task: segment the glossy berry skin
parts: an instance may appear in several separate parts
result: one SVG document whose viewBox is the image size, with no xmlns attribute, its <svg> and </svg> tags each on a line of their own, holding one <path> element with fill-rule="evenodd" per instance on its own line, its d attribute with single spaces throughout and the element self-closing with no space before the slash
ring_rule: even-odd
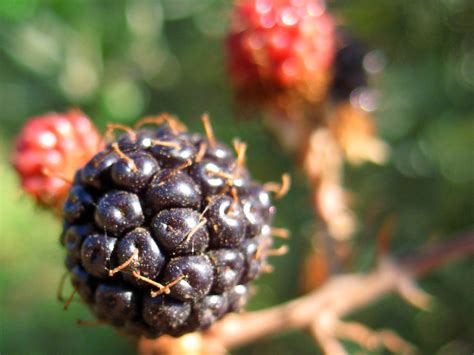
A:
<svg viewBox="0 0 474 355">
<path fill-rule="evenodd" d="M 191 314 L 191 302 L 183 302 L 177 301 L 170 297 L 162 295 L 162 296 L 153 297 L 146 295 L 144 299 L 142 314 L 144 321 L 151 326 L 155 328 L 164 330 L 169 329 L 175 329 L 185 324 Z"/>
<path fill-rule="evenodd" d="M 97 189 L 102 189 L 107 183 L 110 179 L 111 168 L 114 163 L 121 161 L 119 157 L 115 152 L 108 150 L 103 150 L 94 156 L 80 171 L 80 179 L 83 184 L 87 186 L 93 187 Z"/>
<path fill-rule="evenodd" d="M 248 286 L 243 284 L 239 284 L 228 290 L 226 294 L 227 296 L 228 310 L 232 312 L 237 312 L 241 311 L 246 303 L 250 296 L 250 291 Z"/>
<path fill-rule="evenodd" d="M 186 276 L 183 280 L 179 281 L 170 291 L 170 296 L 181 301 L 196 301 L 202 298 L 209 292 L 213 282 L 213 272 L 212 265 L 208 257 L 204 255 L 192 255 L 173 258 L 167 265 L 163 273 L 163 280 L 166 282 L 170 282 L 176 279 L 182 275 Z"/>
<path fill-rule="evenodd" d="M 187 174 L 180 171 L 174 172 L 169 169 L 165 169 L 155 176 L 151 183 L 149 185 L 145 195 L 147 202 L 147 207 L 149 212 L 155 213 L 164 209 L 181 207 L 185 207 L 197 209 L 200 205 L 201 201 L 201 190 L 198 184 Z"/>
<path fill-rule="evenodd" d="M 106 236 L 105 234 L 90 234 L 83 242 L 81 248 L 81 258 L 84 269 L 92 275 L 98 278 L 104 278 L 108 276 L 108 270 L 111 266 L 112 262 L 111 261 L 112 255 L 116 242 L 116 238 Z"/>
<path fill-rule="evenodd" d="M 269 195 L 260 184 L 252 181 L 249 173 L 229 147 L 199 135 L 174 130 L 167 125 L 136 130 L 132 136 L 126 133 L 94 156 L 77 173 L 63 209 L 64 220 L 61 241 L 67 252 L 65 263 L 71 275 L 71 283 L 81 298 L 102 321 L 111 324 L 125 334 L 155 338 L 165 334 L 176 336 L 205 329 L 230 312 L 238 312 L 243 308 L 249 296 L 249 283 L 259 275 L 266 259 L 266 252 L 270 246 L 268 233 L 274 210 Z"/>
<path fill-rule="evenodd" d="M 159 169 L 157 161 L 149 154 L 141 152 L 133 152 L 129 154 L 130 161 L 121 160 L 112 166 L 111 171 L 111 178 L 116 185 L 123 188 L 131 187 L 134 192 L 138 192 L 148 185 L 150 181 Z"/>
<path fill-rule="evenodd" d="M 325 83 L 333 60 L 335 50 L 334 35 L 334 23 L 321 0 L 244 0 L 236 1 L 232 13 L 231 24 L 226 41 L 229 74 L 239 97 L 246 100 L 269 101 L 283 95 L 295 93 L 308 99 Z"/>
<path fill-rule="evenodd" d="M 12 163 L 20 176 L 22 188 L 40 204 L 44 206 L 56 209 L 60 209 L 71 185 L 65 180 L 72 180 L 76 170 L 84 164 L 97 152 L 102 149 L 101 138 L 96 129 L 87 116 L 78 110 L 72 110 L 66 113 L 50 113 L 29 119 L 16 139 L 14 151 L 12 157 Z"/>
<path fill-rule="evenodd" d="M 188 208 L 175 208 L 160 211 L 152 220 L 152 229 L 154 237 L 169 255 L 180 255 L 202 253 L 209 247 L 209 234 L 205 225 L 199 226 L 201 217 L 198 212 Z"/>
<path fill-rule="evenodd" d="M 232 288 L 238 284 L 241 279 L 244 269 L 244 257 L 241 252 L 231 249 L 219 249 L 215 250 L 211 250 L 208 255 L 214 268 L 214 280 L 212 288 L 212 291 L 216 293 L 221 293 Z"/>
<path fill-rule="evenodd" d="M 79 185 L 73 185 L 70 189 L 67 198 L 63 207 L 63 215 L 66 220 L 71 222 L 80 220 L 85 219 L 89 216 L 93 206 L 94 200 L 92 196 L 83 186 Z"/>
<path fill-rule="evenodd" d="M 200 329 L 206 329 L 225 314 L 228 308 L 227 297 L 225 294 L 217 295 L 219 294 L 213 294 L 205 297 L 198 303 L 194 304 L 193 311 L 191 316 L 192 320 L 202 328 Z"/>
<path fill-rule="evenodd" d="M 218 194 L 225 189 L 227 181 L 222 175 L 228 173 L 227 165 L 223 164 L 218 161 L 209 159 L 205 159 L 193 165 L 190 170 L 190 174 L 194 180 L 194 181 L 198 183 L 203 194 L 205 196 L 217 195 Z"/>
<path fill-rule="evenodd" d="M 94 309 L 99 319 L 111 322 L 113 324 L 118 326 L 123 325 L 125 321 L 133 319 L 137 312 L 137 298 L 134 292 L 129 287 L 118 285 L 100 284 L 95 291 L 95 305 Z"/>
<path fill-rule="evenodd" d="M 242 209 L 239 204 L 235 204 L 231 197 L 227 196 L 222 196 L 211 202 L 207 215 L 209 228 L 211 235 L 211 244 L 217 248 L 232 248 L 240 245 L 245 236 L 245 221 Z"/>
<path fill-rule="evenodd" d="M 96 284 L 94 279 L 91 274 L 87 273 L 84 269 L 77 265 L 71 269 L 71 283 L 74 288 L 81 297 L 86 303 L 94 303 L 94 296 L 95 288 Z"/>
<path fill-rule="evenodd" d="M 66 229 L 64 235 L 64 244 L 68 252 L 68 255 L 72 257 L 75 260 L 80 260 L 81 256 L 81 250 L 82 244 L 85 238 L 93 233 L 94 233 L 94 227 L 89 224 L 82 225 L 80 224 L 76 224 Z"/>
<path fill-rule="evenodd" d="M 116 260 L 118 264 L 123 264 L 133 256 L 133 260 L 124 270 L 123 277 L 131 283 L 138 285 L 147 286 L 144 282 L 136 279 L 133 275 L 133 272 L 138 272 L 139 274 L 149 278 L 154 279 L 159 275 L 165 263 L 165 256 L 151 235 L 145 228 L 139 227 L 125 234 L 124 237 L 119 240 L 115 249 Z"/>
<path fill-rule="evenodd" d="M 107 192 L 98 202 L 94 216 L 97 227 L 102 228 L 105 233 L 110 233 L 117 236 L 128 230 L 141 225 L 144 221 L 143 213 L 139 198 L 136 194 L 121 190 Z"/>
</svg>

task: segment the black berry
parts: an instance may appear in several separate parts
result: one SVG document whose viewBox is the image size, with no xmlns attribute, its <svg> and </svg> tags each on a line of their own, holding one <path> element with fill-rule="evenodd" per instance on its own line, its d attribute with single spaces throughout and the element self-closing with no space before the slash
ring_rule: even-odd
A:
<svg viewBox="0 0 474 355">
<path fill-rule="evenodd" d="M 124 265 L 127 261 L 132 260 L 124 270 L 123 277 L 131 283 L 146 286 L 144 282 L 136 279 L 134 272 L 151 279 L 156 279 L 160 273 L 165 263 L 165 258 L 162 252 L 147 230 L 143 228 L 136 228 L 128 233 L 118 241 L 116 248 L 116 257 L 118 265 Z"/>
<path fill-rule="evenodd" d="M 92 225 L 88 224 L 83 225 L 79 224 L 75 224 L 77 225 L 73 225 L 65 230 L 64 239 L 64 243 L 66 248 L 68 252 L 68 256 L 69 256 L 76 260 L 80 260 L 81 256 L 81 250 L 82 244 L 85 238 L 90 234 L 94 233 L 94 229 Z"/>
<path fill-rule="evenodd" d="M 166 169 L 157 174 L 149 186 L 145 196 L 147 204 L 148 212 L 155 213 L 166 208 L 179 207 L 187 207 L 196 209 L 200 206 L 201 200 L 201 192 L 200 188 L 192 178 L 186 173 L 179 171 L 175 171 L 168 169 Z"/>
<path fill-rule="evenodd" d="M 208 213 L 206 215 L 208 218 L 208 224 L 211 236 L 211 245 L 216 248 L 230 248 L 237 247 L 245 237 L 245 222 L 242 207 L 229 196 L 221 196 L 211 203 Z"/>
<path fill-rule="evenodd" d="M 88 193 L 84 187 L 80 185 L 73 185 L 65 202 L 63 209 L 63 214 L 65 219 L 70 222 L 77 221 L 82 218 L 86 218 L 88 213 L 90 213 L 94 202 L 92 195 Z"/>
<path fill-rule="evenodd" d="M 111 171 L 111 176 L 113 181 L 116 185 L 129 191 L 138 192 L 146 186 L 159 169 L 157 161 L 149 154 L 142 152 L 132 152 L 128 156 L 130 160 L 121 160 L 112 166 Z"/>
<path fill-rule="evenodd" d="M 111 266 L 111 258 L 116 242 L 116 238 L 110 237 L 103 234 L 92 234 L 87 237 L 82 244 L 81 253 L 82 264 L 85 270 L 95 277 L 102 278 L 108 276 L 108 271 Z"/>
<path fill-rule="evenodd" d="M 209 244 L 209 235 L 205 223 L 205 219 L 201 224 L 201 216 L 198 212 L 188 208 L 173 208 L 175 209 L 164 210 L 158 213 L 152 220 L 152 229 L 154 237 L 169 255 L 177 255 L 194 254 L 204 252 L 207 248 Z"/>
<path fill-rule="evenodd" d="M 132 193 L 124 191 L 116 190 L 105 194 L 98 202 L 95 212 L 95 221 L 97 226 L 102 228 L 105 233 L 110 233 L 114 235 L 119 235 L 126 231 L 139 226 L 144 222 L 144 218 L 141 205 L 138 196 Z"/>
<path fill-rule="evenodd" d="M 190 302 L 183 302 L 177 301 L 170 297 L 165 296 L 152 297 L 148 295 L 144 297 L 142 314 L 144 321 L 150 326 L 156 329 L 161 329 L 165 330 L 170 329 L 175 329 L 184 324 L 190 316 L 192 307 Z"/>
<path fill-rule="evenodd" d="M 171 288 L 170 295 L 172 297 L 182 301 L 186 301 L 191 300 L 196 301 L 200 299 L 208 293 L 213 283 L 213 269 L 209 259 L 205 256 L 201 255 L 196 255 L 192 256 L 187 256 L 177 257 L 170 260 L 165 269 L 163 275 L 163 281 L 166 283 L 172 282 L 177 279 L 184 276 L 184 278 Z"/>
<path fill-rule="evenodd" d="M 243 254 L 233 249 L 219 249 L 215 250 L 211 250 L 208 254 L 214 267 L 214 282 L 211 290 L 216 293 L 221 293 L 233 288 L 239 281 L 243 272 L 244 260 Z"/>
<path fill-rule="evenodd" d="M 206 329 L 213 323 L 217 320 L 221 318 L 226 312 L 228 307 L 226 295 L 222 294 L 220 295 L 209 295 L 203 298 L 200 302 L 195 304 L 193 308 L 192 320 L 191 321 L 198 325 L 199 329 Z"/>
<path fill-rule="evenodd" d="M 127 320 L 133 319 L 137 312 L 137 303 L 136 294 L 129 288 L 118 285 L 100 284 L 95 291 L 95 302 L 94 309 L 99 319 L 109 321 L 115 325 L 122 325 Z"/>
<path fill-rule="evenodd" d="M 164 135 L 162 138 L 164 144 L 156 144 L 151 146 L 151 152 L 155 158 L 157 158 L 160 162 L 161 166 L 170 168 L 178 166 L 187 162 L 193 159 L 196 153 L 196 149 L 192 143 L 187 139 L 182 138 L 177 136 L 169 135 Z"/>
<path fill-rule="evenodd" d="M 125 334 L 155 338 L 165 334 L 177 336 L 206 328 L 229 312 L 241 311 L 250 295 L 248 283 L 259 275 L 266 261 L 267 251 L 271 244 L 270 225 L 274 210 L 269 195 L 260 184 L 252 181 L 249 173 L 243 164 L 242 151 L 235 154 L 228 146 L 216 141 L 207 126 L 208 136 L 184 133 L 169 123 L 163 126 L 142 128 L 122 134 L 77 172 L 64 209 L 64 217 L 61 241 L 67 252 L 65 264 L 70 273 L 71 282 L 76 292 L 101 320 L 114 326 Z"/>
<path fill-rule="evenodd" d="M 80 174 L 80 180 L 84 185 L 88 185 L 97 189 L 107 188 L 106 187 L 110 180 L 110 169 L 113 164 L 120 160 L 120 157 L 114 152 L 109 149 L 106 149 L 95 156 L 81 169 Z"/>
</svg>

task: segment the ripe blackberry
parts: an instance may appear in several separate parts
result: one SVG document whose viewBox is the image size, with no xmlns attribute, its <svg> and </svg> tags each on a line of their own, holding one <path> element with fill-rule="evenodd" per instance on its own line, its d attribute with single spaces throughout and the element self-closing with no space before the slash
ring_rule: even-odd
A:
<svg viewBox="0 0 474 355">
<path fill-rule="evenodd" d="M 67 249 L 66 263 L 74 289 L 101 321 L 111 324 L 128 334 L 155 337 L 165 334 L 176 336 L 208 327 L 227 313 L 241 310 L 249 296 L 249 283 L 268 267 L 266 258 L 278 252 L 270 250 L 272 242 L 270 225 L 274 211 L 268 191 L 275 190 L 275 183 L 268 188 L 252 181 L 244 165 L 245 144 L 236 143 L 237 156 L 226 146 L 215 141 L 207 116 L 204 120 L 207 136 L 183 132 L 176 121 L 165 116 L 160 116 L 155 120 L 168 122 L 154 127 L 130 130 L 93 157 L 77 174 L 64 207 L 64 230 L 60 239 Z"/>
<path fill-rule="evenodd" d="M 339 30 L 339 39 L 341 43 L 339 48 L 336 53 L 333 67 L 334 75 L 332 80 L 330 93 L 333 99 L 337 101 L 347 100 L 355 89 L 362 87 L 366 87 L 368 84 L 368 75 L 363 65 L 364 59 L 368 52 L 368 49 L 359 41 L 343 30 Z"/>
<path fill-rule="evenodd" d="M 230 28 L 226 41 L 229 74 L 238 97 L 246 101 L 277 105 L 297 97 L 314 102 L 319 102 L 323 97 L 327 86 L 334 53 L 334 22 L 327 12 L 323 0 L 244 0 L 235 2 Z"/>
<path fill-rule="evenodd" d="M 80 110 L 72 110 L 66 113 L 51 113 L 32 118 L 26 123 L 16 140 L 15 148 L 12 159 L 12 163 L 20 176 L 23 189 L 40 204 L 49 207 L 60 209 L 70 187 L 69 181 L 73 179 L 75 171 L 92 157 L 95 153 L 101 149 L 101 138 L 90 120 Z M 80 213 L 76 212 L 69 211 L 69 213 Z"/>
</svg>

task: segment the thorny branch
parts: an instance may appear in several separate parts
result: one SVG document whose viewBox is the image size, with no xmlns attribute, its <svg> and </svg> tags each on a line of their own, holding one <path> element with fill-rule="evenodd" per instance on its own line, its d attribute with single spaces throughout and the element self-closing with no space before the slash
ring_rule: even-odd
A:
<svg viewBox="0 0 474 355">
<path fill-rule="evenodd" d="M 380 260 L 376 269 L 368 274 L 355 273 L 331 277 L 321 288 L 292 301 L 264 310 L 228 316 L 201 335 L 196 333 L 177 339 L 164 337 L 156 341 L 142 339 L 139 343 L 139 353 L 144 354 L 191 354 L 224 353 L 227 349 L 254 341 L 261 338 L 290 329 L 305 329 L 311 332 L 326 354 L 346 354 L 338 338 L 349 339 L 369 348 L 383 345 L 394 352 L 407 353 L 411 352 L 411 346 L 395 334 L 389 331 L 374 332 L 360 324 L 342 322 L 342 317 L 372 303 L 387 293 L 397 292 L 410 303 L 426 308 L 429 301 L 428 296 L 416 286 L 414 279 L 420 277 L 452 260 L 472 255 L 474 251 L 474 229 L 466 232 L 439 245 L 404 258 L 396 260 L 385 257 Z"/>
</svg>

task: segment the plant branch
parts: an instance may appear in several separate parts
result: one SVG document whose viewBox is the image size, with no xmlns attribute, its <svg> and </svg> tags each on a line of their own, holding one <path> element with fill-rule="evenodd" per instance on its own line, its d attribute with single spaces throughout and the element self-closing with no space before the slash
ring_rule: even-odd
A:
<svg viewBox="0 0 474 355">
<path fill-rule="evenodd" d="M 420 277 L 452 260 L 474 254 L 474 230 L 470 230 L 457 237 L 439 245 L 405 258 L 401 259 L 397 262 L 387 258 L 381 260 L 376 270 L 368 274 L 350 274 L 333 277 L 322 287 L 308 294 L 290 302 L 264 310 L 238 315 L 232 315 L 227 317 L 204 334 L 204 338 L 217 339 L 227 349 L 253 341 L 288 329 L 303 328 L 312 329 L 326 319 L 332 319 L 337 320 L 354 311 L 372 303 L 382 296 L 393 291 L 399 291 L 407 281 L 412 281 L 412 276 Z"/>
</svg>

